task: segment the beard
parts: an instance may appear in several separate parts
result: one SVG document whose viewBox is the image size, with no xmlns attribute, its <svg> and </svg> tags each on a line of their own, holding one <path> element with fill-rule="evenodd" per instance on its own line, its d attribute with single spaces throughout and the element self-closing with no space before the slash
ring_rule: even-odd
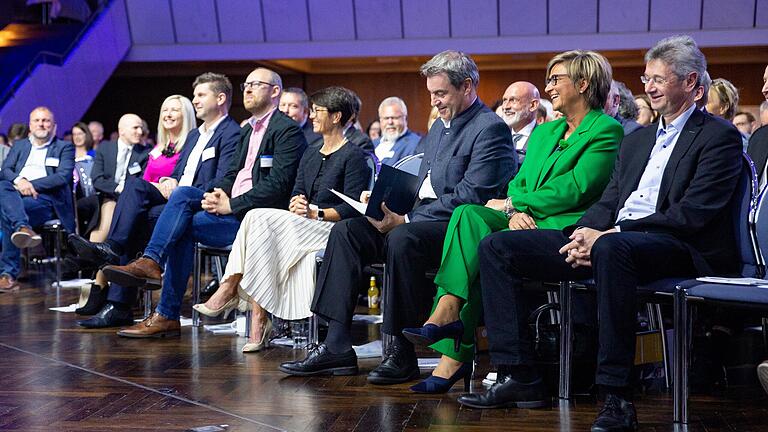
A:
<svg viewBox="0 0 768 432">
<path fill-rule="evenodd" d="M 402 132 L 396 132 L 398 131 L 391 132 L 385 129 L 382 129 L 381 134 L 381 139 L 385 141 L 394 141 L 398 138 L 401 133 Z"/>
<path fill-rule="evenodd" d="M 523 111 L 518 111 L 511 115 L 506 114 L 506 112 L 504 112 L 503 119 L 509 128 L 511 128 L 516 124 L 523 120 L 525 116 L 525 112 Z"/>
</svg>

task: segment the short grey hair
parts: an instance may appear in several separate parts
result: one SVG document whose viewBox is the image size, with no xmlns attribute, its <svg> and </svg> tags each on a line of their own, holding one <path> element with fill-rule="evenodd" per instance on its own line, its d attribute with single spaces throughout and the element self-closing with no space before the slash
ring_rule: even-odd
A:
<svg viewBox="0 0 768 432">
<path fill-rule="evenodd" d="M 301 106 L 304 110 L 309 111 L 309 106 L 308 97 L 305 91 L 300 88 L 294 87 L 288 87 L 283 90 L 283 93 L 287 93 L 296 94 L 299 98 Z"/>
<path fill-rule="evenodd" d="M 759 112 L 761 113 L 767 111 L 768 111 L 768 100 L 766 100 L 761 103 L 759 107 Z"/>
<path fill-rule="evenodd" d="M 674 35 L 661 40 L 645 54 L 645 62 L 648 63 L 653 60 L 659 60 L 669 66 L 681 80 L 693 71 L 697 74 L 697 86 L 702 84 L 702 78 L 707 69 L 707 62 L 705 57 L 698 47 L 695 41 L 689 35 Z"/>
<path fill-rule="evenodd" d="M 407 107 L 405 103 L 402 99 L 398 97 L 392 96 L 393 97 L 388 97 L 383 100 L 380 104 L 378 108 L 379 114 L 383 109 L 385 107 L 391 105 L 398 105 L 400 108 L 404 116 L 408 117 L 408 112 Z"/>
<path fill-rule="evenodd" d="M 447 50 L 437 54 L 419 68 L 421 75 L 428 78 L 439 74 L 444 73 L 448 76 L 450 82 L 455 88 L 459 88 L 466 79 L 470 79 L 474 87 L 479 86 L 479 73 L 477 65 L 472 58 L 460 51 Z"/>
<path fill-rule="evenodd" d="M 618 110 L 618 114 L 622 117 L 628 119 L 633 119 L 637 118 L 638 112 L 638 108 L 635 102 L 635 99 L 631 92 L 622 81 L 613 81 L 616 87 L 620 100 Z"/>
</svg>

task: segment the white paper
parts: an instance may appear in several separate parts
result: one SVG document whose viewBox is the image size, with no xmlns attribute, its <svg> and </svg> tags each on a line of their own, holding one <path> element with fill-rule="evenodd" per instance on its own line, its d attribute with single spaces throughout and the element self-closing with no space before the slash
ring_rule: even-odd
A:
<svg viewBox="0 0 768 432">
<path fill-rule="evenodd" d="M 418 363 L 418 367 L 421 369 L 432 369 L 436 368 L 440 360 L 440 358 L 434 357 L 432 358 L 419 358 L 417 359 Z"/>
<path fill-rule="evenodd" d="M 346 203 L 352 207 L 362 215 L 365 215 L 367 208 L 367 204 L 361 203 L 361 202 L 349 197 L 344 194 L 333 189 L 330 189 L 330 191 L 342 199 Z"/>
<path fill-rule="evenodd" d="M 353 350 L 354 349 L 358 358 L 372 358 L 381 357 L 382 353 L 382 340 L 376 340 L 360 346 L 353 346 Z"/>
<path fill-rule="evenodd" d="M 49 310 L 53 311 L 70 313 L 75 311 L 78 307 L 78 304 L 75 303 L 68 306 L 58 307 L 53 307 L 49 308 Z"/>
<path fill-rule="evenodd" d="M 768 287 L 768 280 L 764 279 L 750 278 L 738 278 L 716 277 L 702 277 L 695 279 L 698 281 L 712 283 L 726 284 L 739 285 L 749 286 Z"/>
<path fill-rule="evenodd" d="M 353 317 L 353 321 L 364 322 L 371 324 L 376 324 L 383 323 L 383 319 L 382 315 L 378 315 L 354 314 Z"/>
<path fill-rule="evenodd" d="M 92 283 L 95 280 L 91 279 L 73 279 L 71 280 L 61 281 L 61 288 L 81 288 L 85 285 Z M 57 283 L 53 282 L 51 287 L 56 287 Z"/>
</svg>

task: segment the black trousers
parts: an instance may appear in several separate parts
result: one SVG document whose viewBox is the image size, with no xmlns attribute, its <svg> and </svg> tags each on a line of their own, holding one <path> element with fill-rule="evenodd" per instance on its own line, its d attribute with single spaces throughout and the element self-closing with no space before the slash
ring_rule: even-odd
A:
<svg viewBox="0 0 768 432">
<path fill-rule="evenodd" d="M 591 252 L 592 267 L 572 268 L 557 251 L 570 240 L 561 232 L 556 230 L 525 230 L 498 232 L 490 235 L 481 242 L 479 249 L 480 274 L 484 309 L 492 364 L 533 365 L 533 353 L 527 326 L 529 307 L 527 302 L 528 294 L 521 290 L 523 277 L 551 282 L 594 278 L 597 286 L 598 330 L 599 346 L 596 384 L 620 387 L 628 386 L 635 353 L 635 338 L 637 303 L 636 287 L 640 284 L 667 277 L 684 277 L 697 275 L 688 246 L 671 235 L 633 232 L 607 234 L 596 240 Z"/>
<path fill-rule="evenodd" d="M 417 222 L 400 225 L 385 235 L 376 230 L 364 216 L 337 222 L 331 232 L 318 278 L 311 311 L 325 318 L 347 324 L 351 323 L 360 287 L 365 285 L 363 269 L 366 265 L 385 262 L 389 289 L 385 292 L 383 330 L 388 334 L 399 335 L 404 327 L 422 326 L 425 314 L 429 311 L 435 291 L 433 283 L 425 277 L 425 271 L 439 267 L 448 222 Z"/>
</svg>

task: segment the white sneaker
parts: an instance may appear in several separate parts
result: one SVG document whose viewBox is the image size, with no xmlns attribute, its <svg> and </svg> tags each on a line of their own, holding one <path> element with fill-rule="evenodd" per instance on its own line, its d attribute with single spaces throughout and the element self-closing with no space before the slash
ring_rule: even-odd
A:
<svg viewBox="0 0 768 432">
<path fill-rule="evenodd" d="M 767 394 L 768 392 L 768 360 L 767 360 L 757 366 L 757 372 L 759 380 Z"/>
</svg>

